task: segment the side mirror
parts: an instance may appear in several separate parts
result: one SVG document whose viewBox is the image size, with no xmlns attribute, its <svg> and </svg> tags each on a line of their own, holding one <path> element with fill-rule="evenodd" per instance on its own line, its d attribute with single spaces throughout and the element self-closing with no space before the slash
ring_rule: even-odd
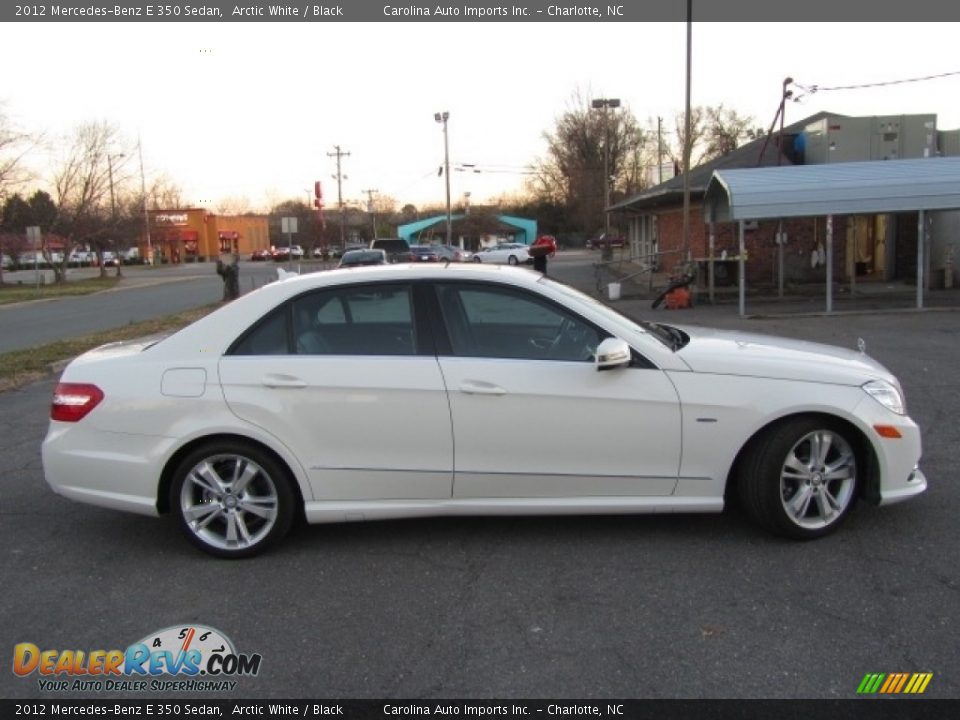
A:
<svg viewBox="0 0 960 720">
<path fill-rule="evenodd" d="M 598 371 L 612 369 L 629 365 L 631 361 L 632 357 L 630 346 L 624 341 L 618 338 L 607 338 L 600 343 L 596 350 L 595 357 L 595 366 Z"/>
</svg>

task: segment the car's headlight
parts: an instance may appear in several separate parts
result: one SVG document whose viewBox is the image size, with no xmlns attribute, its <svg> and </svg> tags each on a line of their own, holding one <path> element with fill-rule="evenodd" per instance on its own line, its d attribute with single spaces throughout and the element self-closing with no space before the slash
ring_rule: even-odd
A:
<svg viewBox="0 0 960 720">
<path fill-rule="evenodd" d="M 899 388 L 889 382 L 881 380 L 874 380 L 866 383 L 862 386 L 863 390 L 880 403 L 890 410 L 900 415 L 905 415 L 906 411 L 905 400 Z"/>
</svg>

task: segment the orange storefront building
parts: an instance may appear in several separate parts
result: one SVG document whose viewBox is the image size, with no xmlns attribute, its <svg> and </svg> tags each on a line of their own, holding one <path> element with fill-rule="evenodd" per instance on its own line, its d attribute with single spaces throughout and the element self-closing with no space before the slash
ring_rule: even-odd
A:
<svg viewBox="0 0 960 720">
<path fill-rule="evenodd" d="M 259 249 L 268 249 L 270 245 L 268 220 L 266 216 L 251 214 L 235 216 L 218 216 L 200 208 L 156 210 L 149 211 L 150 244 L 155 262 L 190 262 L 216 260 L 221 254 L 236 252 L 243 256 Z M 143 237 L 140 250 L 143 257 L 147 257 L 147 241 Z"/>
</svg>

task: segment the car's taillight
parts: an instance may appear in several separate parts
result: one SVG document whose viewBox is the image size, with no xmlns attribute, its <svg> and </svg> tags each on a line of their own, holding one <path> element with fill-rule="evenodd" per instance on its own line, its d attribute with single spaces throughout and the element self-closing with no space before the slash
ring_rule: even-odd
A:
<svg viewBox="0 0 960 720">
<path fill-rule="evenodd" d="M 59 383 L 54 392 L 51 410 L 51 419 L 64 422 L 76 422 L 82 419 L 98 405 L 104 399 L 104 394 L 96 385 L 77 383 Z"/>
</svg>

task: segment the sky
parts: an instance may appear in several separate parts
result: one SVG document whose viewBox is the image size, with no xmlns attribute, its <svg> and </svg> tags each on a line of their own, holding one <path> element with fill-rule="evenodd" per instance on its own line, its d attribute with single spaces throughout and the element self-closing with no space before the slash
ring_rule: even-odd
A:
<svg viewBox="0 0 960 720">
<path fill-rule="evenodd" d="M 369 190 L 418 206 L 445 203 L 444 179 L 436 174 L 444 159 L 443 131 L 433 114 L 447 110 L 450 165 L 475 164 L 485 172 L 451 172 L 451 198 L 455 205 L 468 191 L 474 204 L 520 190 L 525 177 L 521 171 L 545 152 L 543 135 L 572 104 L 574 96 L 618 98 L 642 122 L 658 116 L 672 118 L 684 109 L 686 25 L 682 23 L 336 23 L 82 23 L 19 24 L 0 44 L 0 103 L 22 131 L 43 133 L 54 149 L 71 130 L 83 122 L 104 120 L 116 126 L 133 147 L 140 137 L 147 179 L 163 174 L 182 187 L 190 204 L 214 210 L 224 199 L 241 198 L 257 211 L 287 199 L 306 200 L 315 180 L 322 181 L 328 207 L 337 201 L 335 146 L 350 154 L 342 159 L 344 201 L 361 203 Z M 960 23 L 868 23 L 694 23 L 692 104 L 726 106 L 768 127 L 776 113 L 784 77 L 822 87 L 883 82 L 960 71 L 956 45 Z M 787 124 L 822 110 L 853 115 L 936 113 L 940 130 L 960 128 L 960 74 L 941 79 L 857 90 L 818 92 L 786 105 Z M 50 175 L 51 154 L 38 150 L 28 158 L 42 185 Z M 121 161 L 125 174 L 140 178 L 135 151 Z"/>
</svg>

